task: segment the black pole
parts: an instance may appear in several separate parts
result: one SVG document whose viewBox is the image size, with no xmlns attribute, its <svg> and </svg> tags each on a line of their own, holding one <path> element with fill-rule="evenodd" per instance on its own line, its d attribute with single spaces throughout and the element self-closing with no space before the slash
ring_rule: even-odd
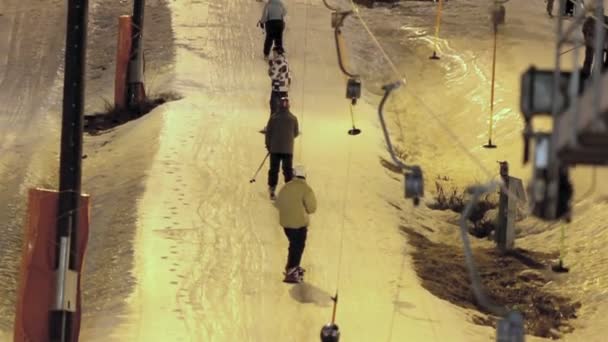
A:
<svg viewBox="0 0 608 342">
<path fill-rule="evenodd" d="M 79 261 L 77 240 L 81 187 L 81 173 L 84 97 L 86 54 L 86 43 L 88 0 L 69 0 L 66 38 L 62 128 L 61 139 L 59 193 L 55 265 L 57 272 L 57 299 L 50 318 L 50 341 L 72 342 L 72 326 L 76 303 L 69 303 L 66 308 L 66 297 L 70 298 L 70 294 L 65 294 L 72 289 L 74 284 L 65 285 L 75 279 L 65 276 L 69 270 L 76 272 Z"/>
<path fill-rule="evenodd" d="M 132 51 L 131 58 L 132 60 L 136 59 L 141 45 L 141 41 L 143 29 L 144 19 L 144 14 L 145 0 L 134 0 L 134 6 L 132 20 L 133 27 L 132 34 L 133 38 L 132 43 Z"/>
<path fill-rule="evenodd" d="M 143 34 L 144 16 L 145 0 L 134 0 L 134 4 L 132 20 L 132 42 L 129 66 L 128 97 L 129 107 L 133 109 L 139 109 L 139 106 L 145 97 L 145 92 L 143 88 L 144 59 L 143 54 Z"/>
</svg>

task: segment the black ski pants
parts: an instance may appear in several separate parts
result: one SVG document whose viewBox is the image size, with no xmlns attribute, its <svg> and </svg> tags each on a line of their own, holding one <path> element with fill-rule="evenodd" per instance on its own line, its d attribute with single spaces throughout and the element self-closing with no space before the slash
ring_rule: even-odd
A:
<svg viewBox="0 0 608 342">
<path fill-rule="evenodd" d="M 280 103 L 280 99 L 283 97 L 287 97 L 289 93 L 285 92 L 275 91 L 271 91 L 270 102 L 270 115 L 278 111 Z"/>
<path fill-rule="evenodd" d="M 269 55 L 271 49 L 273 44 L 278 47 L 283 47 L 283 33 L 285 24 L 283 20 L 270 20 L 265 22 L 265 28 L 266 34 L 263 51 L 265 56 Z"/>
<path fill-rule="evenodd" d="M 307 227 L 303 227 L 299 228 L 284 228 L 285 235 L 286 235 L 289 241 L 288 254 L 286 269 L 287 270 L 294 267 L 300 266 L 301 261 L 304 250 L 307 237 Z"/>
<path fill-rule="evenodd" d="M 285 183 L 289 182 L 293 177 L 292 163 L 293 163 L 293 154 L 274 153 L 270 153 L 270 168 L 268 174 L 268 183 L 269 187 L 275 188 L 278 183 L 279 169 L 282 163 L 282 167 Z"/>
</svg>

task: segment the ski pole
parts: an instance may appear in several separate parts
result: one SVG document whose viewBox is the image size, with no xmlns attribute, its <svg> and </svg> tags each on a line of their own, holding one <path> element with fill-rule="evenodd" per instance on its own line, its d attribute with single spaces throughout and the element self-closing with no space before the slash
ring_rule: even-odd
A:
<svg viewBox="0 0 608 342">
<path fill-rule="evenodd" d="M 270 154 L 270 152 L 268 152 L 265 156 L 260 165 L 256 171 L 254 175 L 250 181 L 248 182 L 252 183 L 256 181 L 256 179 L 257 175 L 263 166 L 265 162 Z"/>
</svg>

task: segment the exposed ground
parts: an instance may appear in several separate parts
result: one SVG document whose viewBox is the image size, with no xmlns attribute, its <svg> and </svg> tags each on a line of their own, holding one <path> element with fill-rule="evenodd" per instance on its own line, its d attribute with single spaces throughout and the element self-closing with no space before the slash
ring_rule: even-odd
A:
<svg viewBox="0 0 608 342">
<path fill-rule="evenodd" d="M 479 269 L 482 280 L 490 298 L 495 302 L 519 311 L 524 315 L 526 333 L 540 337 L 559 338 L 564 333 L 572 332 L 573 328 L 567 321 L 576 317 L 576 313 L 580 303 L 546 291 L 545 287 L 555 276 L 550 270 L 549 263 L 557 257 L 557 253 L 545 253 L 518 249 L 503 255 L 495 248 L 474 246 L 475 261 Z M 477 305 L 471 289 L 469 275 L 464 262 L 463 250 L 459 239 L 455 239 L 453 244 L 437 242 L 411 228 L 402 226 L 401 230 L 408 236 L 408 241 L 415 249 L 412 253 L 413 262 L 424 287 L 437 296 L 459 306 L 483 311 L 485 310 Z M 477 238 L 493 237 L 498 196 L 494 194 L 489 194 L 482 197 L 479 202 L 473 209 L 469 222 L 469 233 Z M 448 177 L 438 177 L 435 181 L 434 200 L 426 206 L 434 210 L 448 210 L 461 214 L 469 200 L 465 191 L 453 185 Z M 481 325 L 496 326 L 497 317 L 489 316 L 474 316 L 471 321 Z"/>
<path fill-rule="evenodd" d="M 475 260 L 485 287 L 491 299 L 495 302 L 520 311 L 524 316 L 526 333 L 542 337 L 556 338 L 574 330 L 568 321 L 577 317 L 576 314 L 581 305 L 566 298 L 544 290 L 544 286 L 556 276 L 548 269 L 549 261 L 557 255 L 517 249 L 508 255 L 500 255 L 496 248 L 474 248 Z M 402 226 L 401 230 L 407 235 L 409 244 L 416 248 L 411 251 L 414 265 L 424 287 L 438 297 L 465 308 L 484 310 L 476 305 L 470 285 L 469 275 L 465 266 L 463 252 L 460 246 L 434 242 L 409 227 Z M 491 316 L 476 316 L 472 319 L 475 324 L 495 326 L 498 318 Z"/>
<path fill-rule="evenodd" d="M 155 108 L 167 102 L 181 99 L 181 96 L 175 93 L 167 92 L 158 95 L 149 97 L 145 101 L 135 108 L 130 108 L 120 109 L 107 102 L 103 112 L 85 116 L 85 121 L 84 128 L 85 132 L 94 135 L 99 134 L 110 129 L 141 117 L 153 110 Z"/>
</svg>

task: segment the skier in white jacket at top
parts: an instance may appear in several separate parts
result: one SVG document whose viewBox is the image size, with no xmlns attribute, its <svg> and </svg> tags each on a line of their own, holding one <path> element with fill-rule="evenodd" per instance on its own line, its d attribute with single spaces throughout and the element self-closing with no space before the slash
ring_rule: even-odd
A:
<svg viewBox="0 0 608 342">
<path fill-rule="evenodd" d="M 263 10 L 259 25 L 266 31 L 266 35 L 263 50 L 264 58 L 267 59 L 273 44 L 279 47 L 283 48 L 283 33 L 285 26 L 284 18 L 287 14 L 287 10 L 281 0 L 268 0 Z"/>
</svg>

